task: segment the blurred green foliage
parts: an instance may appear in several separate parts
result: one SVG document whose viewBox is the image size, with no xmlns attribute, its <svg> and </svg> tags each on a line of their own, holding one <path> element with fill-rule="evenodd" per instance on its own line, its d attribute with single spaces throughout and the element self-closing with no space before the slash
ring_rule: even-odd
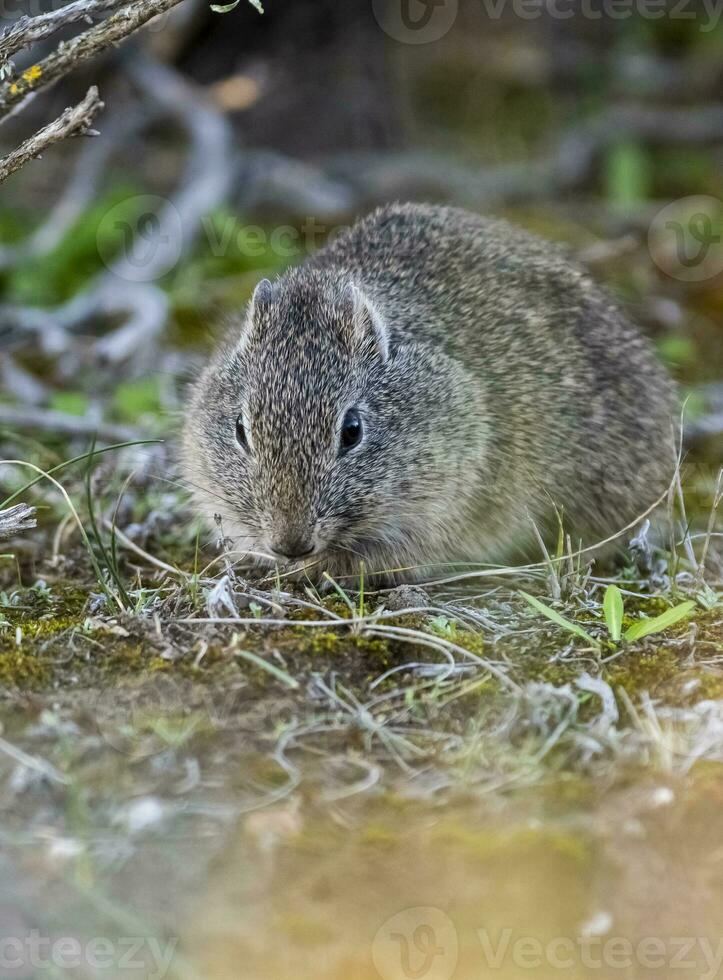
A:
<svg viewBox="0 0 723 980">
<path fill-rule="evenodd" d="M 87 412 L 89 405 L 89 400 L 86 394 L 80 391 L 71 391 L 61 390 L 51 393 L 49 404 L 51 409 L 63 412 L 67 414 L 78 416 L 83 416 Z"/>
<path fill-rule="evenodd" d="M 105 268 L 99 248 L 100 238 L 111 231 L 103 220 L 111 208 L 121 206 L 139 191 L 125 184 L 116 186 L 106 195 L 100 198 L 89 207 L 50 254 L 23 262 L 0 277 L 0 290 L 10 302 L 45 307 L 64 302 L 78 293 L 86 283 Z M 39 217 L 12 211 L 7 204 L 0 209 L 0 240 L 15 241 L 25 236 L 17 233 L 19 225 L 26 236 Z"/>
<path fill-rule="evenodd" d="M 120 383 L 114 390 L 111 403 L 113 415 L 122 421 L 134 422 L 144 415 L 156 415 L 160 412 L 162 403 L 161 396 L 161 385 L 162 379 L 155 375 Z"/>
<path fill-rule="evenodd" d="M 645 148 L 635 141 L 626 141 L 615 144 L 606 155 L 604 167 L 605 197 L 615 206 L 622 208 L 631 207 L 639 204 L 650 196 L 651 180 L 649 156 Z"/>
</svg>

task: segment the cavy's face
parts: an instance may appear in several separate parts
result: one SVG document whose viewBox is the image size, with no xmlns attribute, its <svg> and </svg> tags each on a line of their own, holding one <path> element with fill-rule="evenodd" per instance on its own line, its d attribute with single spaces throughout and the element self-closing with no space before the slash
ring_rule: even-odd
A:
<svg viewBox="0 0 723 980">
<path fill-rule="evenodd" d="M 306 272 L 298 277 L 293 274 L 276 287 L 265 281 L 258 286 L 238 343 L 221 354 L 199 381 L 188 413 L 185 440 L 186 471 L 207 516 L 221 516 L 224 535 L 234 540 L 234 550 L 256 553 L 264 562 L 357 571 L 361 562 L 390 549 L 400 536 L 399 513 L 405 506 L 398 465 L 390 466 L 389 447 L 404 421 L 409 391 L 400 394 L 394 357 L 390 357 L 385 328 L 378 311 L 355 287 Z"/>
</svg>

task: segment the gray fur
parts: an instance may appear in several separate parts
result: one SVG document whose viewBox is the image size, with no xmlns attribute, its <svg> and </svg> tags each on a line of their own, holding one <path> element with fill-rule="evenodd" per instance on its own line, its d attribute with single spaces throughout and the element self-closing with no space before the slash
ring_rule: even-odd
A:
<svg viewBox="0 0 723 980">
<path fill-rule="evenodd" d="M 532 518 L 547 535 L 557 535 L 557 506 L 574 541 L 596 542 L 632 521 L 660 495 L 673 472 L 674 388 L 649 348 L 611 299 L 556 248 L 506 224 L 453 208 L 396 204 L 375 211 L 301 266 L 257 290 L 243 326 L 218 353 L 197 382 L 187 414 L 184 455 L 187 475 L 206 516 L 221 515 L 224 529 L 239 548 L 268 553 L 273 544 L 296 554 L 309 544 L 318 549 L 308 561 L 337 575 L 357 572 L 362 558 L 368 571 L 468 561 L 493 563 L 530 557 Z M 358 405 L 366 432 L 361 446 L 338 456 L 340 423 L 349 407 Z M 235 419 L 242 413 L 251 447 L 246 454 L 235 439 Z"/>
</svg>

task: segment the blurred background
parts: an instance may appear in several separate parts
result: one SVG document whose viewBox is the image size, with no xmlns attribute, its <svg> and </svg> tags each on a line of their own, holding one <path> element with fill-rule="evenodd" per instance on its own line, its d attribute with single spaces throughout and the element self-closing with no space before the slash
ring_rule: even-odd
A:
<svg viewBox="0 0 723 980">
<path fill-rule="evenodd" d="M 182 403 L 182 387 L 229 318 L 238 315 L 256 280 L 299 261 L 337 229 L 381 202 L 396 199 L 443 201 L 506 217 L 564 244 L 626 303 L 688 391 L 691 426 L 706 453 L 720 454 L 723 287 L 723 0 L 387 0 L 269 0 L 263 12 L 244 0 L 222 13 L 204 0 L 183 0 L 125 42 L 89 60 L 4 120 L 0 140 L 5 153 L 84 94 L 93 82 L 106 105 L 93 124 L 101 135 L 66 140 L 5 181 L 0 201 L 0 344 L 2 348 L 0 423 L 15 433 L 42 430 L 46 437 L 98 430 L 110 437 L 168 431 Z M 110 15 L 108 2 L 99 13 L 13 55 L 6 85 L 67 40 Z M 16 25 L 18 16 L 61 10 L 60 0 L 4 5 L 3 26 Z"/>
</svg>

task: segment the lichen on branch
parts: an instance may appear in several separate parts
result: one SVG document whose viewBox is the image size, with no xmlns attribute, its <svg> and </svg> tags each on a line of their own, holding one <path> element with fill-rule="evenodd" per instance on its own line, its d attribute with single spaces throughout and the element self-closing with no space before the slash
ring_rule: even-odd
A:
<svg viewBox="0 0 723 980">
<path fill-rule="evenodd" d="M 96 135 L 91 126 L 94 118 L 104 105 L 100 99 L 97 87 L 92 86 L 82 101 L 76 105 L 68 108 L 55 120 L 22 143 L 17 149 L 0 159 L 0 184 L 31 160 L 36 158 L 49 147 L 71 136 L 82 135 Z"/>
</svg>

